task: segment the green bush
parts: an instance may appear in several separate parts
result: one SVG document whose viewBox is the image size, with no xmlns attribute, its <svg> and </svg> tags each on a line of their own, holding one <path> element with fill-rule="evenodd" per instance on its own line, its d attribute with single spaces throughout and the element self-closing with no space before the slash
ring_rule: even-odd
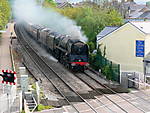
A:
<svg viewBox="0 0 150 113">
<path fill-rule="evenodd" d="M 31 87 L 35 90 L 36 90 L 36 84 L 34 82 L 34 85 L 33 83 Z"/>
<path fill-rule="evenodd" d="M 43 4 L 45 6 L 43 7 L 55 8 L 56 7 L 56 3 L 52 0 L 45 0 Z"/>
<path fill-rule="evenodd" d="M 45 109 L 51 109 L 55 107 L 52 106 L 45 106 Z"/>
<path fill-rule="evenodd" d="M 45 96 L 43 92 L 44 91 L 40 91 L 40 98 L 44 98 Z"/>
<path fill-rule="evenodd" d="M 90 41 L 87 43 L 89 47 L 89 51 L 91 54 L 96 47 L 95 43 Z"/>
<path fill-rule="evenodd" d="M 45 106 L 41 104 L 40 103 L 37 107 L 37 110 L 40 111 L 45 109 Z"/>
<path fill-rule="evenodd" d="M 106 65 L 106 66 L 102 68 L 102 72 L 106 77 L 107 79 L 111 80 L 112 79 L 112 75 L 111 71 L 112 73 L 111 68 L 109 65 Z"/>
<path fill-rule="evenodd" d="M 89 58 L 90 57 L 89 59 L 90 65 L 92 68 L 98 71 L 100 69 L 101 69 L 101 73 L 106 76 L 107 79 L 119 82 L 120 78 L 119 80 L 120 74 L 120 68 L 118 64 L 113 63 L 107 59 L 105 57 L 105 53 L 106 55 L 105 51 L 103 52 L 102 52 L 98 49 L 97 48 L 97 53 L 93 54 L 94 53 L 90 54 Z"/>
<path fill-rule="evenodd" d="M 21 110 L 21 113 L 25 113 L 24 109 L 22 112 Z"/>
<path fill-rule="evenodd" d="M 41 104 L 40 103 L 37 107 L 37 110 L 40 111 L 47 109 L 52 109 L 54 107 L 52 106 L 45 106 Z"/>
<path fill-rule="evenodd" d="M 97 54 L 92 54 L 92 52 L 89 56 L 89 59 L 90 65 L 93 69 L 98 70 L 100 68 L 98 64 L 98 61 L 96 60 Z"/>
</svg>

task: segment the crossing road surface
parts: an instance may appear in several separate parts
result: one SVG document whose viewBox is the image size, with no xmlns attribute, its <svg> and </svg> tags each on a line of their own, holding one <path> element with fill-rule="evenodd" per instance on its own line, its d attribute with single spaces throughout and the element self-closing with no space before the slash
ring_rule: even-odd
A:
<svg viewBox="0 0 150 113">
<path fill-rule="evenodd" d="M 144 90 L 142 91 L 131 91 L 131 93 L 125 93 L 119 94 L 122 96 L 130 102 L 132 103 L 132 104 L 131 104 L 114 94 L 108 95 L 106 95 L 112 99 L 112 100 L 123 108 L 124 108 L 125 111 L 122 110 L 110 101 L 105 98 L 106 97 L 101 96 L 97 96 L 96 99 L 94 99 L 88 100 L 89 103 L 94 105 L 94 109 L 95 107 L 98 112 L 99 110 L 99 113 L 145 113 L 150 112 L 150 90 Z M 48 110 L 45 110 L 41 112 L 34 112 L 37 113 L 78 113 L 75 111 L 69 106 L 63 106 L 65 107 Z M 89 110 L 85 108 L 84 103 L 79 103 L 74 105 L 77 107 L 79 107 L 80 110 L 81 108 L 81 113 L 90 113 L 90 111 Z M 134 105 L 132 105 L 133 103 Z"/>
</svg>

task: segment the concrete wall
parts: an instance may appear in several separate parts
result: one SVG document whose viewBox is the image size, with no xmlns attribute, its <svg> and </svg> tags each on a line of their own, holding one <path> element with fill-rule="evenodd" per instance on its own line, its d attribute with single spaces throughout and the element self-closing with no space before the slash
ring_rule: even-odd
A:
<svg viewBox="0 0 150 113">
<path fill-rule="evenodd" d="M 99 44 L 103 44 L 100 47 L 103 52 L 104 46 L 106 46 L 106 57 L 110 60 L 116 63 L 121 64 L 121 70 L 124 71 L 135 71 L 143 73 L 144 69 L 143 68 L 143 58 L 141 57 L 136 57 L 135 53 L 136 51 L 136 40 L 143 40 L 147 41 L 146 44 L 146 54 L 150 50 L 148 46 L 149 41 L 150 41 L 149 39 L 145 40 L 146 35 L 141 31 L 139 30 L 135 27 L 129 23 L 127 23 L 114 32 L 109 34 L 98 42 Z"/>
<path fill-rule="evenodd" d="M 14 112 L 12 111 L 11 110 L 12 105 L 13 107 L 14 101 L 16 98 L 16 85 L 11 86 L 9 85 L 4 85 L 4 94 L 1 94 L 0 97 L 0 113 L 5 113 Z"/>
<path fill-rule="evenodd" d="M 8 105 L 9 100 L 7 94 L 4 94 L 0 96 L 0 113 L 2 113 L 6 111 L 7 111 L 9 106 Z"/>
</svg>

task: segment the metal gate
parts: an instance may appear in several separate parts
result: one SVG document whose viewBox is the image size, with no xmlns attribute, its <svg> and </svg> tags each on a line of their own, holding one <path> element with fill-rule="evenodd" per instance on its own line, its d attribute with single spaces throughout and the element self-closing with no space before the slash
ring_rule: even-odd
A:
<svg viewBox="0 0 150 113">
<path fill-rule="evenodd" d="M 136 72 L 122 72 L 121 75 L 121 85 L 125 88 L 139 88 L 140 76 L 141 75 Z"/>
</svg>

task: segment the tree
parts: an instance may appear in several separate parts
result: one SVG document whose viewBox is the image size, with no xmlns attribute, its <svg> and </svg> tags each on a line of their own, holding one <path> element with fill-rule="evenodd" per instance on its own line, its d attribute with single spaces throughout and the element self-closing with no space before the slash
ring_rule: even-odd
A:
<svg viewBox="0 0 150 113">
<path fill-rule="evenodd" d="M 48 7 L 52 8 L 56 7 L 56 3 L 52 0 L 45 0 L 43 3 L 44 8 L 45 7 Z"/>
<path fill-rule="evenodd" d="M 0 29 L 3 29 L 7 22 L 8 22 L 10 15 L 10 8 L 9 4 L 7 0 L 0 0 Z"/>
</svg>

